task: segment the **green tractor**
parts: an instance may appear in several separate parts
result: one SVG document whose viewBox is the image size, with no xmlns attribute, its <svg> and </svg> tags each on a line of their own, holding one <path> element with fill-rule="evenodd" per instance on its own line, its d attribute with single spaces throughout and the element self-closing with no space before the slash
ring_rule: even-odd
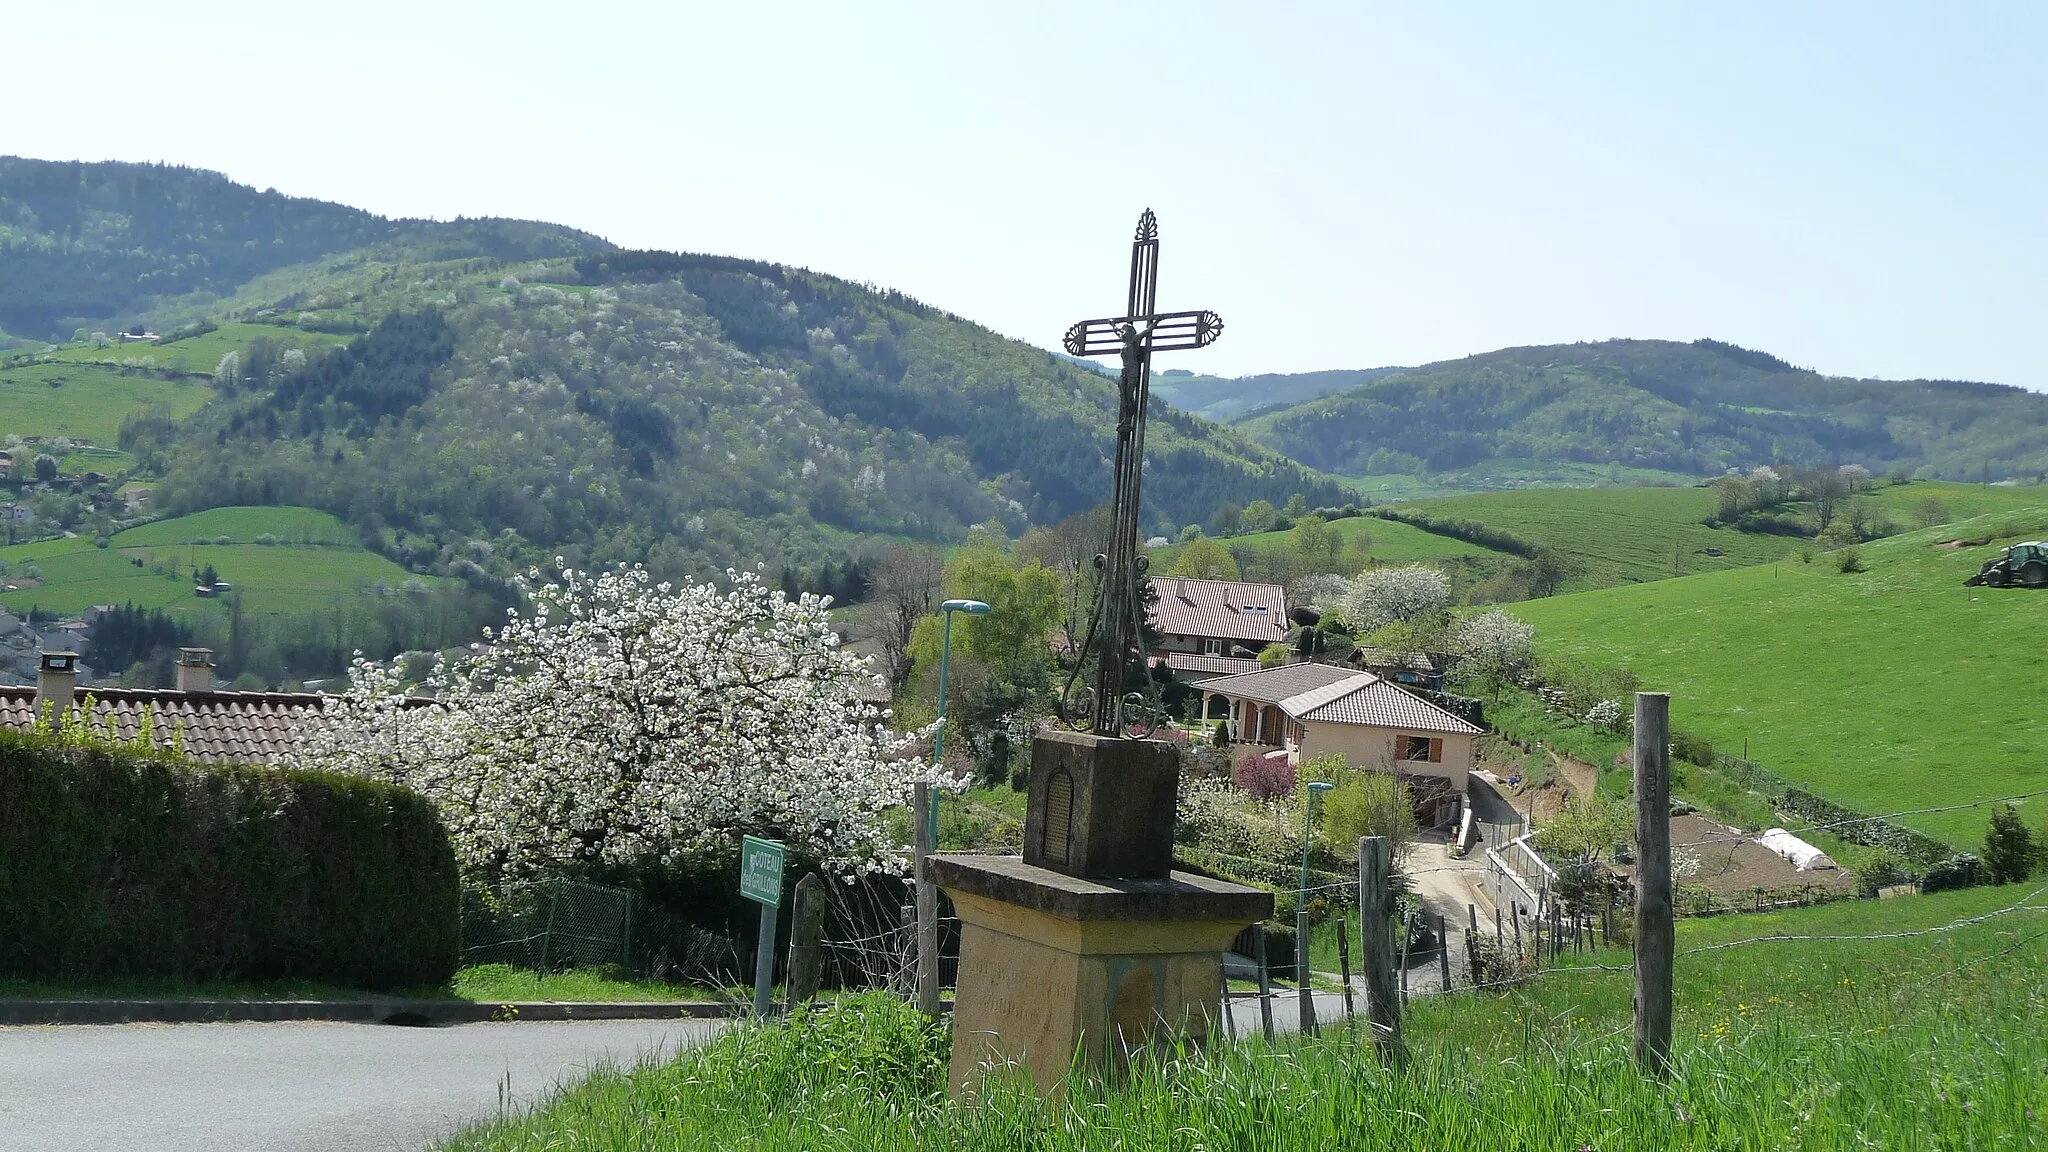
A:
<svg viewBox="0 0 2048 1152">
<path fill-rule="evenodd" d="M 2015 544 L 2005 549 L 2003 555 L 1984 564 L 1980 572 L 1966 580 L 1966 586 L 2048 588 L 2048 542 L 2035 541 Z"/>
</svg>

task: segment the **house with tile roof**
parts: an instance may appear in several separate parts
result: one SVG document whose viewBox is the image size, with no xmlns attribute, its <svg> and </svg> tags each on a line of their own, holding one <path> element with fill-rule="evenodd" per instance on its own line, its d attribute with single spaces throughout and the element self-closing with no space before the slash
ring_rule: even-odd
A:
<svg viewBox="0 0 2048 1152">
<path fill-rule="evenodd" d="M 1204 696 L 1205 715 L 1213 700 L 1222 700 L 1233 743 L 1296 763 L 1331 753 L 1341 754 L 1354 766 L 1440 780 L 1443 787 L 1461 793 L 1466 792 L 1475 739 L 1483 731 L 1463 718 L 1373 673 L 1335 665 L 1303 663 L 1203 681 L 1196 689 Z"/>
<path fill-rule="evenodd" d="M 320 723 L 325 697 L 319 693 L 215 691 L 212 686 L 211 652 L 206 649 L 181 649 L 175 689 L 77 688 L 79 669 L 75 652 L 47 651 L 41 654 L 35 685 L 0 685 L 0 727 L 28 731 L 49 708 L 81 708 L 96 727 L 104 728 L 111 721 L 123 740 L 134 739 L 143 728 L 145 715 L 160 740 L 168 741 L 175 730 L 186 755 L 203 763 L 290 764 L 304 733 Z"/>
<path fill-rule="evenodd" d="M 1173 670 L 1179 680 L 1192 684 L 1217 677 L 1257 671 L 1257 655 L 1271 644 L 1283 642 L 1289 626 L 1284 593 L 1280 585 L 1174 577 L 1152 577 L 1150 583 L 1156 595 L 1150 622 L 1164 637 L 1151 656 Z"/>
</svg>

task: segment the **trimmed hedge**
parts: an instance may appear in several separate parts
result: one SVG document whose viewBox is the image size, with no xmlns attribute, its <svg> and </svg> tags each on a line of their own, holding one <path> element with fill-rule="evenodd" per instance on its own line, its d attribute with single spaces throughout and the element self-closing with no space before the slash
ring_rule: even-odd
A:
<svg viewBox="0 0 2048 1152">
<path fill-rule="evenodd" d="M 298 979 L 370 989 L 439 984 L 453 975 L 459 956 L 459 887 L 455 858 L 445 833 L 428 802 L 402 788 L 335 774 L 264 768 L 201 766 L 165 755 L 62 743 L 46 737 L 0 731 L 0 977 L 40 980 L 146 977 L 216 980 Z"/>
</svg>

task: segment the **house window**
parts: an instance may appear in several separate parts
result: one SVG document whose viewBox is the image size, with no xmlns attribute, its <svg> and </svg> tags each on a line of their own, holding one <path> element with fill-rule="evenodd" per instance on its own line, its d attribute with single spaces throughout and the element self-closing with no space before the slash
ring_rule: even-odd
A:
<svg viewBox="0 0 2048 1152">
<path fill-rule="evenodd" d="M 1440 763 L 1441 759 L 1442 740 L 1425 736 L 1403 735 L 1401 739 L 1401 760 L 1406 761 Z"/>
<path fill-rule="evenodd" d="M 1206 656 L 1224 656 L 1223 640 L 1210 638 L 1203 641 L 1203 651 Z"/>
</svg>

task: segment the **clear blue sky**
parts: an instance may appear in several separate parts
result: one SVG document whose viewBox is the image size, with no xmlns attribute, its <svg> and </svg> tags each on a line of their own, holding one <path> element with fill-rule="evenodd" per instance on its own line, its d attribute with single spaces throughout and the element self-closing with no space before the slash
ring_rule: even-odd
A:
<svg viewBox="0 0 2048 1152">
<path fill-rule="evenodd" d="M 2048 4 L 1191 5 L 568 4 L 35 4 L 1 0 L 0 151 L 41 157 L 168 160 L 392 215 L 514 215 L 576 225 L 623 244 L 772 258 L 891 286 L 1045 347 L 1073 320 L 1120 309 L 1128 230 L 1149 204 L 1163 223 L 1162 306 L 1214 308 L 1228 323 L 1221 343 L 1174 363 L 1224 374 L 1424 362 L 1510 345 L 1626 336 L 1730 339 L 1838 375 L 1969 377 L 2047 389 Z"/>
</svg>

